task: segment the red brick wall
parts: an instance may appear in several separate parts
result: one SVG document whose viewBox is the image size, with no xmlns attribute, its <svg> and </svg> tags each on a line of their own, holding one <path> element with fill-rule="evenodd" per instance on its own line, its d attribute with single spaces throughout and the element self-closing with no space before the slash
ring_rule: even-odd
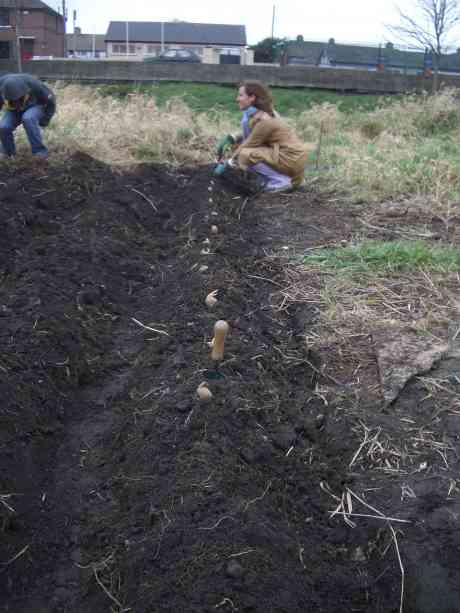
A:
<svg viewBox="0 0 460 613">
<path fill-rule="evenodd" d="M 62 17 L 58 15 L 52 15 L 46 11 L 34 10 L 22 11 L 20 17 L 19 30 L 20 36 L 27 37 L 34 37 L 33 52 L 35 56 L 45 56 L 64 57 L 64 44 L 65 40 L 64 31 L 64 21 Z M 14 27 L 16 22 L 14 11 L 10 12 L 10 24 L 13 26 L 13 30 L 0 29 L 0 41 L 12 41 L 11 48 L 12 57 L 15 57 L 15 31 Z"/>
</svg>

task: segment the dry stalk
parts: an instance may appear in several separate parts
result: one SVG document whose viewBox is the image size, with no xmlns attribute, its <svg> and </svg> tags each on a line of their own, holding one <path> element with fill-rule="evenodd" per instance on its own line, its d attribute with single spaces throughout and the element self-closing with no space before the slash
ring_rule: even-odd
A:
<svg viewBox="0 0 460 613">
<path fill-rule="evenodd" d="M 228 558 L 240 557 L 254 552 L 258 550 L 255 549 L 250 549 L 229 555 Z"/>
<path fill-rule="evenodd" d="M 146 330 L 154 332 L 161 335 L 170 336 L 167 332 L 163 330 L 159 330 L 144 324 L 138 320 L 132 317 L 132 321 L 142 328 Z"/>
<path fill-rule="evenodd" d="M 410 524 L 410 521 L 386 516 L 380 511 L 366 502 L 359 496 L 349 488 L 342 494 L 341 498 L 333 494 L 328 485 L 320 482 L 320 486 L 323 491 L 339 502 L 339 506 L 333 511 L 329 511 L 331 518 L 335 515 L 339 515 L 343 516 L 345 522 L 351 527 L 357 527 L 348 517 L 360 517 L 374 519 L 387 522 L 392 536 L 401 573 L 401 579 L 400 602 L 399 613 L 403 613 L 405 582 L 405 574 L 396 534 L 391 522 L 405 523 Z M 353 498 L 373 512 L 374 514 L 353 513 Z"/>
<path fill-rule="evenodd" d="M 393 445 L 388 437 L 383 435 L 380 427 L 373 429 L 366 427 L 361 421 L 358 429 L 353 429 L 353 431 L 362 430 L 363 434 L 363 439 L 353 457 L 349 465 L 350 469 L 360 459 L 363 451 L 367 446 L 366 456 L 375 467 L 385 471 L 399 471 L 401 462 L 407 454 L 399 450 Z M 382 441 L 378 440 L 380 436 L 384 437 Z"/>
<path fill-rule="evenodd" d="M 151 199 L 149 198 L 144 194 L 138 190 L 134 188 L 130 188 L 132 189 L 130 190 L 139 195 L 146 201 L 151 205 L 155 212 L 158 212 L 158 209 Z"/>
<path fill-rule="evenodd" d="M 23 555 L 26 553 L 30 546 L 29 544 L 24 547 L 14 556 L 11 559 L 4 563 L 3 564 L 5 567 L 10 565 L 17 560 Z"/>
<path fill-rule="evenodd" d="M 403 613 L 404 597 L 405 579 L 405 575 L 404 566 L 403 566 L 399 548 L 397 539 L 395 531 L 393 527 L 390 522 L 389 527 L 391 532 L 394 540 L 395 548 L 400 569 L 401 573 L 401 583 L 400 600 L 400 604 L 399 613 Z"/>
<path fill-rule="evenodd" d="M 233 516 L 229 515 L 224 515 L 226 516 L 221 517 L 215 524 L 209 527 L 202 527 L 198 528 L 201 530 L 205 530 L 210 531 L 216 529 L 221 523 L 227 519 L 229 519 L 233 521 L 235 521 Z"/>
<path fill-rule="evenodd" d="M 7 499 L 11 498 L 12 494 L 7 494 L 3 495 L 0 495 L 0 503 L 4 505 L 5 507 L 10 513 L 15 514 L 16 512 L 14 508 L 6 502 L 6 498 Z"/>
<path fill-rule="evenodd" d="M 93 573 L 97 583 L 109 598 L 117 605 L 119 609 L 119 613 L 126 613 L 132 610 L 131 608 L 125 608 L 120 602 L 108 589 L 99 578 L 96 566 L 94 564 L 92 568 L 93 569 Z"/>
<path fill-rule="evenodd" d="M 223 600 L 219 603 L 214 606 L 215 609 L 217 609 L 227 605 L 228 604 L 232 607 L 232 611 L 236 611 L 237 610 L 233 602 L 230 598 L 223 598 Z"/>
<path fill-rule="evenodd" d="M 460 493 L 460 489 L 459 484 L 458 484 L 456 479 L 450 479 L 448 493 L 447 492 L 447 497 L 449 498 L 453 495 L 451 494 Z"/>
<path fill-rule="evenodd" d="M 272 484 L 272 481 L 269 481 L 267 484 L 265 489 L 263 493 L 259 496 L 251 500 L 246 502 L 243 508 L 244 512 L 245 511 L 253 504 L 261 500 L 265 497 L 269 490 Z"/>
</svg>

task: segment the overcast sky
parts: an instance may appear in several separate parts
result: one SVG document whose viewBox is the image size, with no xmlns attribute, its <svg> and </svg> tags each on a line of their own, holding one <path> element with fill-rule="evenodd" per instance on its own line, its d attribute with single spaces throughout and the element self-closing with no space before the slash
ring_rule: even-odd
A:
<svg viewBox="0 0 460 613">
<path fill-rule="evenodd" d="M 169 0 L 162 2 L 151 0 L 67 0 L 69 20 L 67 32 L 73 32 L 72 10 L 77 10 L 77 25 L 86 33 L 106 33 L 109 21 L 170 21 L 174 19 L 202 23 L 245 24 L 249 44 L 253 44 L 271 35 L 273 6 L 276 5 L 274 36 L 293 38 L 300 34 L 310 40 L 327 40 L 332 37 L 341 42 L 361 42 L 380 43 L 391 39 L 383 24 L 398 24 L 396 5 L 409 11 L 415 0 L 320 0 L 238 0 Z M 55 8 L 62 5 L 62 0 L 45 0 Z"/>
</svg>

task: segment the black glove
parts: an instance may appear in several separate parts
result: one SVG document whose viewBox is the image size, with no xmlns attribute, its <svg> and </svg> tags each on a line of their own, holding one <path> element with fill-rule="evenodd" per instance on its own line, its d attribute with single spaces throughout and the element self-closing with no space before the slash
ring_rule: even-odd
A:
<svg viewBox="0 0 460 613">
<path fill-rule="evenodd" d="M 48 127 L 51 118 L 46 116 L 43 116 L 39 121 L 39 123 L 40 127 L 44 128 Z"/>
</svg>

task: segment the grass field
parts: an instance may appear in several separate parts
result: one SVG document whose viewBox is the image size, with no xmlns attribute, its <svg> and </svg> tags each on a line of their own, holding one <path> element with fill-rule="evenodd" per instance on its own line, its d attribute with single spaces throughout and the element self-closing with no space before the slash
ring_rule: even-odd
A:
<svg viewBox="0 0 460 613">
<path fill-rule="evenodd" d="M 147 85 L 133 86 L 128 84 L 104 86 L 98 89 L 104 95 L 126 98 L 130 94 L 141 94 L 153 97 L 160 108 L 164 107 L 168 101 L 175 97 L 181 99 L 195 112 L 207 112 L 211 110 L 224 111 L 236 116 L 239 112 L 235 103 L 236 91 L 234 86 L 182 83 L 162 82 L 156 85 Z M 310 109 L 317 105 L 325 103 L 336 105 L 341 112 L 351 113 L 357 110 L 370 111 L 395 99 L 388 96 L 348 94 L 341 94 L 332 91 L 285 88 L 272 88 L 276 109 L 283 115 L 293 115 Z"/>
</svg>

